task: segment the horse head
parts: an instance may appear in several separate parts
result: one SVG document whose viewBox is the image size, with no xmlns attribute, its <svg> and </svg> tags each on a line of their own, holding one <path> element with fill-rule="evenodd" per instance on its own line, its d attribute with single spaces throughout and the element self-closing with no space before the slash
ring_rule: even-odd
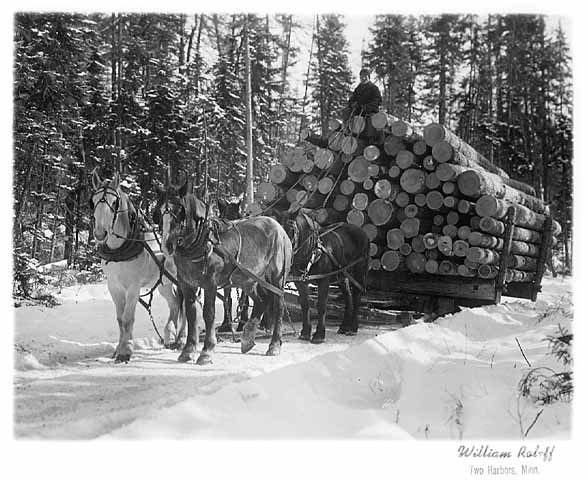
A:
<svg viewBox="0 0 588 480">
<path fill-rule="evenodd" d="M 192 193 L 188 192 L 188 183 L 184 182 L 181 186 L 169 185 L 164 189 L 157 188 L 158 201 L 153 213 L 153 220 L 159 227 L 162 233 L 162 248 L 165 254 L 173 255 L 177 248 L 190 245 L 200 240 L 202 230 L 205 223 L 207 210 L 205 204 Z"/>
<path fill-rule="evenodd" d="M 130 204 L 126 195 L 120 188 L 120 178 L 117 172 L 112 180 L 102 180 L 95 171 L 92 176 L 92 184 L 94 191 L 89 201 L 90 206 L 93 211 L 94 223 L 94 236 L 98 243 L 105 244 L 109 238 L 124 238 L 130 230 L 129 215 Z"/>
<path fill-rule="evenodd" d="M 228 220 L 236 220 L 242 218 L 241 209 L 242 204 L 242 200 L 232 201 L 228 200 L 224 198 L 220 197 L 217 202 L 219 211 L 219 217 Z"/>
</svg>

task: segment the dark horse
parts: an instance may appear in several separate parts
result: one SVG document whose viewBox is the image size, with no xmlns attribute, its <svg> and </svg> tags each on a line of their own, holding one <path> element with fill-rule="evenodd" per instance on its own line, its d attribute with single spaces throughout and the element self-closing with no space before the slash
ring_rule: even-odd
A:
<svg viewBox="0 0 588 480">
<path fill-rule="evenodd" d="M 242 218 L 241 209 L 242 200 L 230 201 L 220 197 L 217 201 L 219 212 L 219 218 L 229 220 L 238 220 Z M 224 315 L 222 324 L 218 328 L 218 332 L 233 332 L 232 313 L 232 303 L 231 288 L 228 287 L 223 289 L 223 303 Z M 248 321 L 249 300 L 247 296 L 241 292 L 238 309 L 239 315 L 239 322 L 237 331 L 241 331 L 243 327 Z"/>
<path fill-rule="evenodd" d="M 186 302 L 193 295 L 196 288 L 201 287 L 204 292 L 203 314 L 206 331 L 204 345 L 197 361 L 199 365 L 211 363 L 213 350 L 217 342 L 214 325 L 215 317 L 215 301 L 217 289 L 227 287 L 241 288 L 254 302 L 251 318 L 244 327 L 241 342 L 241 353 L 247 353 L 255 344 L 255 333 L 262 313 L 271 318 L 274 330 L 266 355 L 279 355 L 281 348 L 281 326 L 284 307 L 283 288 L 288 277 L 292 258 L 292 245 L 286 233 L 275 219 L 262 216 L 230 222 L 216 218 L 208 218 L 206 206 L 193 194 L 187 192 L 187 183 L 178 188 L 170 186 L 160 196 L 156 207 L 162 227 L 163 250 L 173 256 L 178 272 L 178 279 Z M 178 361 L 190 361 L 194 359 L 198 342 L 195 310 L 186 308 L 188 327 L 188 338 Z"/>
<path fill-rule="evenodd" d="M 362 294 L 366 289 L 369 255 L 369 239 L 363 230 L 355 225 L 340 223 L 323 228 L 306 213 L 300 212 L 294 214 L 277 215 L 284 223 L 286 231 L 292 241 L 294 251 L 292 269 L 295 284 L 299 292 L 299 300 L 302 311 L 303 326 L 299 338 L 321 344 L 325 338 L 325 321 L 329 286 L 337 282 L 345 298 L 345 311 L 343 320 L 337 333 L 355 335 L 358 329 L 358 311 Z M 318 299 L 317 303 L 318 319 L 316 330 L 311 338 L 311 325 L 309 312 L 308 289 L 309 282 L 318 285 Z"/>
</svg>

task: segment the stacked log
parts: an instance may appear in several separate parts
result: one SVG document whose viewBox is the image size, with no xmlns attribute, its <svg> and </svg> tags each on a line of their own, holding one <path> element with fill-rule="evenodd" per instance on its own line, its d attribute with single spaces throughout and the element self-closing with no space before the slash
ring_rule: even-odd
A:
<svg viewBox="0 0 588 480">
<path fill-rule="evenodd" d="M 256 210 L 266 211 L 271 208 L 294 211 L 305 207 L 322 226 L 344 221 L 361 227 L 370 239 L 370 269 L 424 275 L 436 275 L 488 279 L 497 279 L 505 247 L 510 249 L 506 261 L 505 282 L 533 282 L 539 269 L 541 250 L 549 209 L 530 186 L 513 179 L 443 125 L 429 124 L 421 132 L 412 125 L 384 112 L 365 117 L 352 117 L 348 122 L 331 122 L 332 129 L 326 139 L 308 134 L 302 144 L 285 152 L 280 163 L 271 168 L 268 182 L 259 184 L 256 193 L 259 206 Z M 561 229 L 557 222 L 550 221 L 549 240 L 554 242 Z M 509 230 L 507 216 L 511 206 L 514 210 L 513 227 Z M 510 233 L 512 242 L 506 240 Z"/>
</svg>

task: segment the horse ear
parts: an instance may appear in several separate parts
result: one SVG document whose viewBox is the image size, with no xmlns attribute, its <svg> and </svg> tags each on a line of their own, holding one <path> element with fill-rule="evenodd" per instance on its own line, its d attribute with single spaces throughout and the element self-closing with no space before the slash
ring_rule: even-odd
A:
<svg viewBox="0 0 588 480">
<path fill-rule="evenodd" d="M 96 190 L 97 190 L 102 183 L 102 181 L 99 176 L 95 169 L 92 175 L 92 185 L 95 191 Z"/>
</svg>

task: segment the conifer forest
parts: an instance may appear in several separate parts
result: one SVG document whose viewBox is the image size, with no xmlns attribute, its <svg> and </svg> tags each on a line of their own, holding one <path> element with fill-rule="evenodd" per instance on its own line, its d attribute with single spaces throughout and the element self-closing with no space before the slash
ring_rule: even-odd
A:
<svg viewBox="0 0 588 480">
<path fill-rule="evenodd" d="M 253 166 L 253 182 L 264 182 L 286 148 L 298 144 L 302 128 L 325 134 L 330 119 L 339 116 L 357 83 L 357 72 L 350 62 L 350 46 L 345 27 L 354 17 L 334 14 L 300 17 L 288 14 L 130 14 L 17 13 L 14 18 L 13 228 L 14 294 L 27 297 L 28 280 L 42 264 L 65 260 L 71 268 L 87 269 L 99 262 L 92 251 L 92 223 L 88 200 L 92 192 L 91 173 L 96 170 L 103 178 L 119 172 L 135 205 L 148 214 L 155 199 L 155 186 L 188 178 L 200 193 L 212 196 L 238 196 L 244 194 L 247 157 L 246 78 L 250 78 Z M 541 15 L 469 15 L 405 16 L 375 14 L 361 52 L 362 65 L 368 67 L 382 94 L 382 109 L 410 123 L 441 122 L 511 177 L 531 185 L 563 228 L 555 249 L 564 273 L 572 270 L 573 141 L 572 134 L 572 66 L 567 32 L 558 22 Z"/>
</svg>

